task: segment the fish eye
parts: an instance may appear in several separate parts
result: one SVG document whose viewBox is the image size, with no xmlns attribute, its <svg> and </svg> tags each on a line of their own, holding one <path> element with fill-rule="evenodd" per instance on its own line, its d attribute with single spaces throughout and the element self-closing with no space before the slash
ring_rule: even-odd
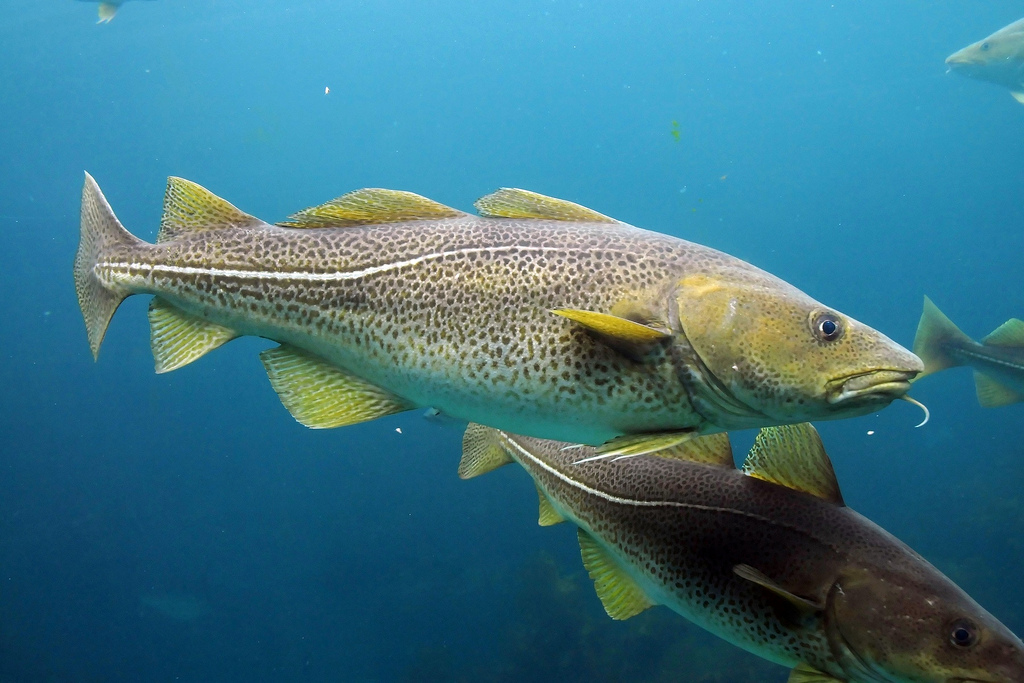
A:
<svg viewBox="0 0 1024 683">
<path fill-rule="evenodd" d="M 842 322 L 839 316 L 833 313 L 824 312 L 817 315 L 812 322 L 812 327 L 815 334 L 820 340 L 827 342 L 832 342 L 838 340 L 842 335 L 844 330 Z"/>
<path fill-rule="evenodd" d="M 990 50 L 990 45 L 988 42 L 984 42 L 981 46 L 981 50 L 986 51 Z"/>
<path fill-rule="evenodd" d="M 965 648 L 973 646 L 977 641 L 978 638 L 976 626 L 969 619 L 958 619 L 952 624 L 950 632 L 950 642 L 958 647 Z"/>
</svg>

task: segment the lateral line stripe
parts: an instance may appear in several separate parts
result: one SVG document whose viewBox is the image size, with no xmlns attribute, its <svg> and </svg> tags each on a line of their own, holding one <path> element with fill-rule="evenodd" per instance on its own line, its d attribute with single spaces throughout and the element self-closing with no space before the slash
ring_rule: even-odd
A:
<svg viewBox="0 0 1024 683">
<path fill-rule="evenodd" d="M 731 508 L 685 503 L 674 501 L 643 501 L 619 497 L 588 486 L 572 479 L 533 455 L 513 440 L 503 435 L 503 440 L 528 460 L 567 484 L 582 490 L 587 493 L 614 503 L 639 507 L 674 507 L 716 512 L 726 512 L 737 514 L 775 524 L 774 521 L 760 515 L 749 513 Z"/>
<path fill-rule="evenodd" d="M 528 252 L 548 252 L 561 251 L 560 247 L 528 247 L 516 245 L 507 245 L 498 247 L 468 248 L 422 255 L 412 259 L 370 267 L 356 271 L 329 273 L 316 273 L 297 271 L 292 272 L 225 269 L 210 267 L 178 266 L 168 264 L 111 262 L 107 261 L 97 263 L 96 268 L 123 271 L 143 271 L 151 275 L 167 274 L 178 275 L 209 275 L 225 278 L 255 278 L 261 280 L 294 280 L 320 282 L 351 280 L 420 264 L 429 260 L 440 259 L 451 256 L 461 256 L 475 253 Z"/>
<path fill-rule="evenodd" d="M 972 350 L 965 349 L 961 349 L 961 353 L 969 358 L 993 364 L 1010 368 L 1016 370 L 1024 370 L 1024 366 L 1010 361 L 1004 360 L 976 352 Z"/>
</svg>

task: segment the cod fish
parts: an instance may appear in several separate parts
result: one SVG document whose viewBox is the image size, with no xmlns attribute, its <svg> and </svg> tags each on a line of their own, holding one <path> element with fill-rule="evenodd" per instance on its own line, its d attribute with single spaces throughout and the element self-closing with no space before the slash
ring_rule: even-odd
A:
<svg viewBox="0 0 1024 683">
<path fill-rule="evenodd" d="M 1024 105 L 1024 19 L 1020 19 L 999 30 L 991 35 L 956 52 L 948 57 L 945 62 L 953 72 L 976 79 L 986 81 L 1009 88 L 1011 96 Z"/>
<path fill-rule="evenodd" d="M 239 335 L 258 335 L 281 343 L 260 355 L 275 390 L 290 413 L 307 427 L 326 428 L 355 423 L 414 408 L 432 407 L 446 416 L 539 437 L 599 445 L 622 436 L 607 452 L 622 454 L 668 445 L 696 433 L 865 414 L 903 396 L 922 366 L 918 358 L 877 331 L 820 304 L 792 286 L 736 258 L 676 238 L 635 228 L 573 203 L 515 189 L 503 189 L 476 202 L 478 217 L 407 192 L 366 188 L 298 213 L 280 225 L 266 224 L 188 180 L 170 178 L 155 246 L 130 235 L 116 218 L 92 177 L 87 174 L 82 199 L 80 244 L 74 267 L 76 287 L 94 357 L 117 305 L 131 293 L 153 294 L 149 317 L 157 373 L 180 368 Z"/>
<path fill-rule="evenodd" d="M 1024 321 L 1012 318 L 977 343 L 965 334 L 926 296 L 922 314 L 914 341 L 914 351 L 924 361 L 924 371 L 920 377 L 955 366 L 970 366 L 973 370 L 978 401 L 984 407 L 998 407 L 1024 401 Z"/>
<path fill-rule="evenodd" d="M 658 454 L 623 460 L 578 461 L 594 449 L 513 435 L 475 424 L 467 427 L 459 476 L 468 479 L 515 460 L 532 476 L 540 496 L 540 524 L 546 526 L 567 520 L 576 525 L 583 563 L 609 616 L 624 620 L 654 605 L 665 605 L 706 630 L 750 652 L 791 669 L 789 683 L 964 683 L 968 681 L 1011 683 L 1024 682 L 1024 643 L 939 571 L 897 539 L 845 505 L 828 458 L 814 428 L 807 424 L 762 429 L 741 470 L 735 468 L 727 434 L 703 436 Z"/>
<path fill-rule="evenodd" d="M 98 14 L 99 18 L 97 24 L 108 23 L 112 20 L 123 3 L 129 0 L 100 0 L 98 7 Z M 89 2 L 95 2 L 98 0 L 82 0 Z"/>
</svg>

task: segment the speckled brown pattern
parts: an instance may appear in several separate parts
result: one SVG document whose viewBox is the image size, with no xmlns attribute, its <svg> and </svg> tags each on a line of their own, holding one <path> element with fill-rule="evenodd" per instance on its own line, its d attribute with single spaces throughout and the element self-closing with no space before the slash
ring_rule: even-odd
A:
<svg viewBox="0 0 1024 683">
<path fill-rule="evenodd" d="M 658 604 L 664 604 L 720 637 L 770 660 L 791 667 L 802 661 L 843 681 L 945 681 L 945 676 L 911 678 L 906 671 L 955 673 L 973 679 L 981 665 L 991 670 L 978 680 L 1020 681 L 1024 666 L 1020 641 L 931 565 L 897 539 L 851 509 L 747 475 L 733 468 L 648 456 L 619 460 L 578 461 L 593 455 L 594 449 L 491 431 L 512 457 L 524 467 L 560 513 L 602 542 Z M 975 660 L 949 643 L 948 624 L 963 615 L 987 630 L 994 652 Z M 825 606 L 814 614 L 805 614 L 777 595 L 736 575 L 735 566 L 748 564 L 793 594 Z M 884 678 L 864 671 L 842 651 L 841 642 L 855 643 L 860 656 L 895 661 Z"/>
<path fill-rule="evenodd" d="M 169 231 L 174 238 L 153 245 L 132 241 L 107 242 L 95 250 L 92 272 L 105 291 L 155 294 L 186 312 L 243 334 L 262 336 L 303 348 L 415 405 L 435 407 L 450 415 L 528 434 L 596 444 L 620 434 L 691 429 L 705 431 L 839 416 L 877 409 L 906 388 L 863 406 L 834 405 L 826 388 L 829 381 L 886 367 L 916 371 L 917 359 L 879 333 L 851 321 L 847 336 L 860 341 L 857 352 L 819 360 L 807 382 L 786 385 L 755 351 L 777 341 L 758 334 L 744 341 L 745 357 L 734 357 L 710 340 L 715 361 L 756 370 L 743 381 L 760 385 L 756 393 L 737 398 L 735 381 L 719 382 L 689 343 L 703 337 L 704 316 L 687 324 L 680 306 L 702 311 L 684 282 L 693 275 L 735 294 L 731 303 L 760 309 L 759 316 L 770 319 L 783 307 L 803 316 L 784 343 L 790 364 L 804 346 L 812 356 L 817 345 L 806 319 L 815 310 L 828 310 L 788 284 L 738 259 L 693 243 L 619 223 L 462 216 L 340 228 L 287 228 L 256 222 L 225 203 L 207 211 L 190 205 Z M 671 329 L 671 339 L 633 352 L 597 338 L 567 319 L 551 314 L 555 307 L 607 312 Z M 228 228 L 185 231 L 176 225 L 191 215 L 227 215 Z"/>
</svg>

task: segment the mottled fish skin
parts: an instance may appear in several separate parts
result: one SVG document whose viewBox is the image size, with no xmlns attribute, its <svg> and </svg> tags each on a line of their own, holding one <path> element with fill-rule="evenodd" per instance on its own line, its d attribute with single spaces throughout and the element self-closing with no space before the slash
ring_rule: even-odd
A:
<svg viewBox="0 0 1024 683">
<path fill-rule="evenodd" d="M 595 449 L 503 433 L 473 425 L 496 435 L 502 448 L 528 472 L 555 510 L 601 543 L 655 604 L 663 604 L 721 638 L 773 662 L 790 667 L 805 666 L 828 675 L 813 681 L 1024 681 L 1024 643 L 907 545 L 848 507 L 748 475 L 732 467 L 648 455 L 626 459 L 585 461 Z M 804 613 L 758 584 L 739 577 L 736 567 L 752 567 L 789 592 L 821 604 L 818 612 Z M 949 643 L 948 625 L 961 617 L 984 633 L 986 650 L 965 654 Z M 915 623 L 936 627 L 924 633 L 915 632 Z"/>
<path fill-rule="evenodd" d="M 95 248 L 84 240 L 79 261 L 92 248 L 96 264 L 79 264 L 81 282 L 94 275 L 105 292 L 153 294 L 185 312 L 244 335 L 264 336 L 305 350 L 399 397 L 407 406 L 433 406 L 445 414 L 532 435 L 596 444 L 623 434 L 684 430 L 706 432 L 815 418 L 824 419 L 875 411 L 903 393 L 921 365 L 917 358 L 874 330 L 843 317 L 848 332 L 823 362 L 812 362 L 795 352 L 786 354 L 789 372 L 771 358 L 760 363 L 758 347 L 778 354 L 788 340 L 735 334 L 718 319 L 682 319 L 702 311 L 700 302 L 683 304 L 687 296 L 713 288 L 732 297 L 733 306 L 794 327 L 812 356 L 822 344 L 814 340 L 807 311 L 830 311 L 795 288 L 745 262 L 709 248 L 614 221 L 593 222 L 472 216 L 452 210 L 454 217 L 344 227 L 302 229 L 270 225 L 248 216 L 232 225 L 185 231 L 155 245 L 127 239 Z M 615 313 L 669 330 L 671 338 L 631 354 L 551 310 L 570 309 Z M 869 375 L 881 369 L 886 388 L 861 399 L 837 403 L 834 395 L 847 377 Z M 701 325 L 714 325 L 724 341 L 709 343 L 706 364 L 690 340 L 705 341 Z M 83 201 L 83 227 L 88 203 L 99 205 L 102 195 L 89 177 Z M 724 352 L 730 339 L 750 352 L 742 359 Z M 790 388 L 800 374 L 807 375 L 813 389 Z M 94 354 L 102 335 L 93 338 Z"/>
</svg>

